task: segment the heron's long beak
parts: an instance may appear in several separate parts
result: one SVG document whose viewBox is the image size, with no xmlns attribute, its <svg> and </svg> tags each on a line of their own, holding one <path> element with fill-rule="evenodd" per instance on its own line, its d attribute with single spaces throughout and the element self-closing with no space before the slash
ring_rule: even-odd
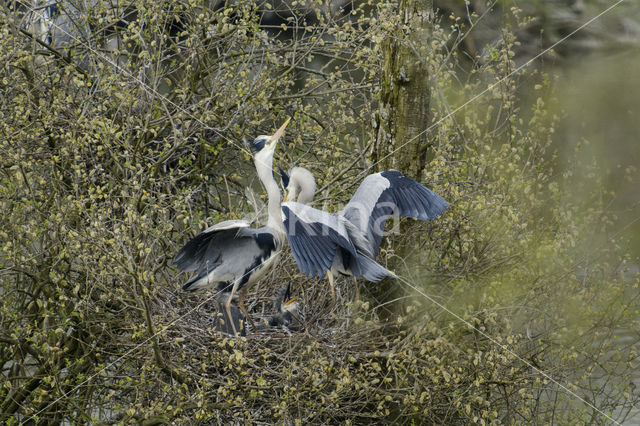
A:
<svg viewBox="0 0 640 426">
<path fill-rule="evenodd" d="M 290 118 L 287 118 L 287 119 L 283 125 L 277 130 L 275 134 L 272 135 L 271 139 L 270 139 L 272 143 L 275 142 L 279 141 L 278 140 L 282 135 L 285 129 L 290 121 Z"/>
<path fill-rule="evenodd" d="M 290 299 L 290 283 L 288 283 L 283 297 L 283 301 L 286 306 L 287 303 Z"/>
<path fill-rule="evenodd" d="M 285 190 L 284 193 L 282 203 L 283 201 L 283 203 L 288 201 L 289 193 L 289 191 Z"/>
</svg>

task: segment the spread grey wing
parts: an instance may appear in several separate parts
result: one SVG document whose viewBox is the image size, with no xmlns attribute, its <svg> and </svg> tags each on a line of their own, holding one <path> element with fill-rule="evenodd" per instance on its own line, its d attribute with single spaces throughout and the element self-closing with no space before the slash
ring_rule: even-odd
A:
<svg viewBox="0 0 640 426">
<path fill-rule="evenodd" d="M 414 180 L 403 176 L 400 172 L 392 170 L 370 175 L 365 178 L 343 212 L 343 216 L 364 233 L 369 244 L 368 248 L 373 255 L 377 256 L 386 221 L 390 216 L 396 215 L 420 219 L 424 221 L 435 218 L 447 208 L 448 203 L 440 196 Z"/>
<path fill-rule="evenodd" d="M 234 239 L 240 230 L 249 226 L 249 222 L 245 221 L 224 221 L 212 226 L 199 234 L 188 242 L 175 256 L 173 263 L 180 271 L 190 272 L 200 269 L 202 265 L 206 264 L 209 269 L 213 269 L 219 262 L 221 254 L 221 248 L 227 245 L 230 241 Z"/>
</svg>

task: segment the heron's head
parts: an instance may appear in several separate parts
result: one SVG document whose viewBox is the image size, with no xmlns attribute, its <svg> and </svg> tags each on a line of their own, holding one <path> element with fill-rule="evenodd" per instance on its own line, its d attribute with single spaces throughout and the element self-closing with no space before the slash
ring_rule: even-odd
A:
<svg viewBox="0 0 640 426">
<path fill-rule="evenodd" d="M 284 132 L 284 131 L 290 120 L 289 117 L 282 126 L 271 136 L 262 135 L 251 141 L 248 141 L 250 147 L 256 158 L 257 159 L 271 157 L 275 150 L 278 141 Z"/>
<path fill-rule="evenodd" d="M 302 325 L 299 308 L 296 297 L 291 297 L 290 285 L 288 285 L 280 290 L 274 300 L 274 309 L 276 313 L 270 317 L 267 323 L 269 327 L 284 327 L 290 329 L 299 329 Z"/>
<path fill-rule="evenodd" d="M 285 192 L 283 202 L 290 200 L 303 204 L 308 204 L 312 201 L 315 194 L 316 188 L 315 180 L 310 171 L 302 167 L 294 167 L 287 173 L 280 169 L 283 187 Z"/>
<path fill-rule="evenodd" d="M 277 306 L 277 310 L 281 313 L 290 312 L 296 312 L 298 308 L 297 297 L 292 297 L 289 283 L 282 291 L 281 295 L 279 299 L 279 306 Z"/>
</svg>

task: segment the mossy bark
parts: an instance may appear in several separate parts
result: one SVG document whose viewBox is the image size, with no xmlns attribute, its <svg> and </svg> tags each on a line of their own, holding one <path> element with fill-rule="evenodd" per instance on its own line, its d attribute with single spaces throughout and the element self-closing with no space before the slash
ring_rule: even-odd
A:
<svg viewBox="0 0 640 426">
<path fill-rule="evenodd" d="M 430 93 L 427 63 L 431 25 L 432 5 L 431 0 L 400 0 L 398 7 L 398 16 L 402 19 L 398 29 L 385 40 L 383 46 L 384 66 L 381 84 L 380 106 L 378 112 L 376 141 L 374 153 L 374 160 L 378 170 L 396 169 L 413 178 L 419 180 L 425 167 L 429 141 L 425 131 L 430 121 Z"/>
</svg>

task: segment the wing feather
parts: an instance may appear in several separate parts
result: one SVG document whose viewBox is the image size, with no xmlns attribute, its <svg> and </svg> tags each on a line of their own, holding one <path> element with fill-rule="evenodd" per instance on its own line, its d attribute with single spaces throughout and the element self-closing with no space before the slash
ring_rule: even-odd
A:
<svg viewBox="0 0 640 426">
<path fill-rule="evenodd" d="M 215 224 L 203 231 L 203 233 L 218 231 L 232 229 L 247 228 L 250 226 L 250 222 L 245 220 L 227 220 Z"/>
<path fill-rule="evenodd" d="M 241 230 L 250 226 L 249 221 L 239 220 L 228 220 L 216 224 L 208 228 L 197 235 L 186 244 L 175 256 L 173 263 L 180 271 L 191 272 L 197 270 L 205 263 L 210 270 L 218 263 L 221 253 L 218 247 L 222 242 L 233 239 L 239 234 Z"/>
<path fill-rule="evenodd" d="M 440 196 L 414 180 L 403 176 L 400 172 L 392 170 L 370 175 L 365 178 L 348 204 L 342 214 L 345 218 L 358 227 L 365 236 L 369 246 L 367 250 L 375 256 L 378 252 L 386 221 L 390 216 L 395 215 L 416 218 L 424 221 L 435 218 L 447 208 L 448 203 Z"/>
<path fill-rule="evenodd" d="M 305 254 L 305 250 L 303 250 L 303 246 L 299 238 L 295 238 L 289 240 L 293 255 L 295 260 L 298 265 L 301 272 L 308 276 L 312 276 L 310 270 L 309 261 Z"/>
<path fill-rule="evenodd" d="M 345 228 L 344 219 L 337 215 L 321 211 L 296 202 L 287 202 L 282 204 L 283 220 L 288 239 L 295 259 L 300 269 L 305 275 L 321 277 L 330 269 L 338 247 L 341 247 L 355 256 L 356 252 L 354 247 Z"/>
<path fill-rule="evenodd" d="M 306 252 L 309 258 L 313 276 L 323 276 L 325 269 L 322 268 L 328 263 L 326 251 L 330 251 L 330 247 L 327 247 L 325 240 L 319 238 L 315 239 L 307 235 L 300 235 L 302 246 L 307 248 Z"/>
</svg>

